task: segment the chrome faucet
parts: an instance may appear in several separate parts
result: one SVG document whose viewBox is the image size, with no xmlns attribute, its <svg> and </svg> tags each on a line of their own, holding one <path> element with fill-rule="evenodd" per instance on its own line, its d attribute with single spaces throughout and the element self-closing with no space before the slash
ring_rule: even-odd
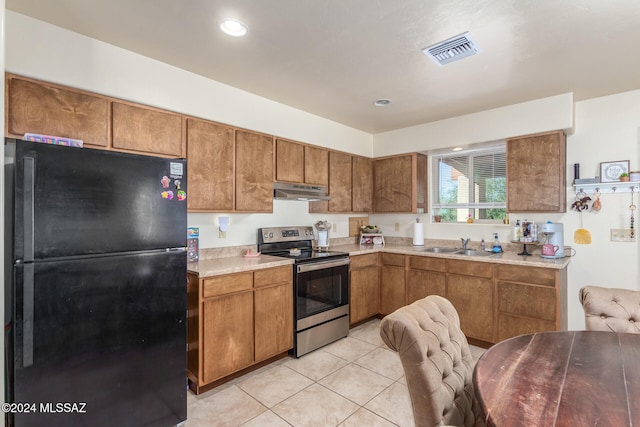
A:
<svg viewBox="0 0 640 427">
<path fill-rule="evenodd" d="M 466 240 L 463 238 L 461 238 L 462 245 L 462 249 L 467 249 L 467 245 L 470 241 L 470 238 L 467 238 Z"/>
</svg>

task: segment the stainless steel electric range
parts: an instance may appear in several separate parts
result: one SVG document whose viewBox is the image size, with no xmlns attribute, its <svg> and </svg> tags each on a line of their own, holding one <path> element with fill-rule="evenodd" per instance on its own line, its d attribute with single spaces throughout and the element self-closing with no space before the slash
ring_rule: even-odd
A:
<svg viewBox="0 0 640 427">
<path fill-rule="evenodd" d="M 298 357 L 334 341 L 347 336 L 349 329 L 349 261 L 348 253 L 333 251 L 321 251 L 314 248 L 314 232 L 312 226 L 293 226 L 262 228 L 258 230 L 258 251 L 265 255 L 285 257 L 293 259 L 294 313 L 294 348 L 291 355 Z"/>
</svg>

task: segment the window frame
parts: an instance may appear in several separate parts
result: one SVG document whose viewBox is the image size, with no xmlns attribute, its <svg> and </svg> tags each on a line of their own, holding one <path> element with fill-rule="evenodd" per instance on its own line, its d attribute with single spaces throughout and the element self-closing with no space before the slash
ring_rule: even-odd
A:
<svg viewBox="0 0 640 427">
<path fill-rule="evenodd" d="M 467 210 L 466 216 L 471 213 L 474 222 L 489 223 L 494 224 L 503 223 L 503 219 L 476 219 L 479 215 L 479 210 L 484 209 L 504 209 L 505 213 L 505 218 L 508 217 L 506 197 L 506 182 L 505 183 L 505 202 L 478 202 L 475 200 L 475 192 L 470 189 L 474 188 L 475 181 L 473 181 L 474 171 L 473 158 L 481 156 L 500 154 L 505 155 L 505 163 L 504 167 L 506 180 L 506 141 L 501 141 L 482 147 L 478 147 L 470 149 L 457 151 L 440 151 L 431 154 L 431 192 L 432 196 L 431 205 L 431 210 L 435 215 L 439 215 L 439 209 L 459 209 Z M 469 194 L 473 201 L 465 203 L 437 203 L 440 196 L 440 162 L 444 159 L 452 157 L 464 157 L 468 158 L 467 165 L 469 169 L 467 173 L 469 180 Z M 457 223 L 464 222 L 458 217 Z"/>
</svg>

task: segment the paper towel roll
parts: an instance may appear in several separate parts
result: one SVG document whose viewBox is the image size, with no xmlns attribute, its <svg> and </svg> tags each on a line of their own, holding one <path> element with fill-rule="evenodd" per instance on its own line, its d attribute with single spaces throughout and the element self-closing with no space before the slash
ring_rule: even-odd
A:
<svg viewBox="0 0 640 427">
<path fill-rule="evenodd" d="M 413 245 L 416 246 L 424 246 L 424 225 L 425 224 L 417 222 L 413 224 Z"/>
</svg>

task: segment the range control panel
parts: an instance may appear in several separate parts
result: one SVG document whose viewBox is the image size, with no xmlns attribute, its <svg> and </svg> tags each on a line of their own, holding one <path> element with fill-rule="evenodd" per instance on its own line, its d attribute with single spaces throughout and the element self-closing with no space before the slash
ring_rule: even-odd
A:
<svg viewBox="0 0 640 427">
<path fill-rule="evenodd" d="M 262 228 L 258 230 L 258 243 L 270 243 L 294 241 L 306 241 L 314 239 L 313 227 L 309 226 L 290 226 L 288 227 L 274 227 Z"/>
</svg>

